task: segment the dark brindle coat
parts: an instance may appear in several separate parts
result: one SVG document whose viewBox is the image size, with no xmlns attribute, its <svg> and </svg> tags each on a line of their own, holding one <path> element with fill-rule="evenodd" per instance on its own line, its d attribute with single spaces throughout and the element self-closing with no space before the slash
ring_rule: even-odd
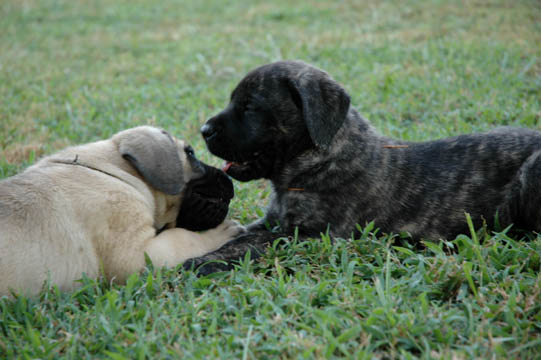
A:
<svg viewBox="0 0 541 360">
<path fill-rule="evenodd" d="M 435 141 L 415 143 L 391 139 L 381 135 L 351 106 L 348 93 L 326 73 L 302 62 L 285 61 L 265 65 L 250 72 L 233 91 L 228 107 L 205 124 L 201 130 L 210 152 L 227 160 L 225 169 L 230 176 L 241 181 L 263 178 L 271 180 L 274 193 L 265 217 L 249 227 L 249 231 L 217 251 L 186 263 L 187 268 L 212 260 L 224 260 L 229 264 L 211 263 L 199 269 L 204 273 L 225 269 L 251 249 L 252 258 L 263 252 L 268 244 L 279 236 L 292 234 L 296 226 L 302 236 L 317 236 L 329 227 L 333 236 L 350 237 L 356 226 L 373 220 L 383 232 L 407 232 L 415 239 L 449 239 L 468 231 L 464 212 L 470 213 L 476 226 L 480 226 L 484 219 L 491 227 L 496 212 L 501 225 L 514 224 L 519 227 L 539 231 L 541 227 L 541 133 L 527 129 L 501 128 L 485 133 L 459 136 Z M 281 234 L 270 233 L 264 223 L 281 226 Z"/>
</svg>

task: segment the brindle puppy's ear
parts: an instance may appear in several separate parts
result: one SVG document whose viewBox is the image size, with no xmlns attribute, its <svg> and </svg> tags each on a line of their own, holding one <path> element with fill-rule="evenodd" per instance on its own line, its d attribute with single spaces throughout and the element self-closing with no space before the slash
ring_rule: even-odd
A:
<svg viewBox="0 0 541 360">
<path fill-rule="evenodd" d="M 296 78 L 291 78 L 289 84 L 292 91 L 293 100 L 297 105 L 301 107 L 304 120 L 310 135 L 315 145 L 319 147 L 325 147 L 329 146 L 334 136 L 342 125 L 347 115 L 350 103 L 350 97 L 343 88 L 326 73 L 320 70 L 313 68 L 309 68 L 303 72 Z"/>
<path fill-rule="evenodd" d="M 160 129 L 149 127 L 139 127 L 119 134 L 119 150 L 124 159 L 131 163 L 143 178 L 153 187 L 158 190 L 170 195 L 175 195 L 180 193 L 183 189 L 185 185 L 184 178 L 183 164 L 178 152 L 178 147 L 174 139 L 165 131 Z"/>
</svg>

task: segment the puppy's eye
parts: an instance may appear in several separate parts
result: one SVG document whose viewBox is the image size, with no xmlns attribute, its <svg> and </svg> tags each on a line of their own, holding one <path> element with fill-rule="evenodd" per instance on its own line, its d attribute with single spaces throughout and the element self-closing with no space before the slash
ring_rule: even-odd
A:
<svg viewBox="0 0 541 360">
<path fill-rule="evenodd" d="M 191 157 L 194 156 L 194 151 L 192 147 L 190 146 L 189 146 L 185 148 L 185 151 L 186 155 Z"/>
</svg>

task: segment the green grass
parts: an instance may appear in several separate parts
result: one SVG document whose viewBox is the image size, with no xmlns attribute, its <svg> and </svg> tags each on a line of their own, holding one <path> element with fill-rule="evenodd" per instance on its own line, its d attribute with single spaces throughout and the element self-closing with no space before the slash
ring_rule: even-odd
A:
<svg viewBox="0 0 541 360">
<path fill-rule="evenodd" d="M 425 140 L 508 125 L 541 129 L 541 6 L 537 0 L 409 1 L 215 1 L 3 0 L 0 4 L 0 177 L 11 176 L 41 157 L 65 146 L 105 138 L 122 129 L 143 124 L 156 124 L 191 142 L 199 157 L 217 166 L 221 161 L 207 153 L 197 130 L 205 120 L 225 106 L 231 89 L 250 68 L 279 59 L 302 59 L 326 70 L 348 90 L 357 109 L 385 134 L 410 140 Z M 420 250 L 377 231 L 377 225 L 362 224 L 364 232 L 360 238 L 330 241 L 325 235 L 308 243 L 295 239 L 280 239 L 259 262 L 245 262 L 233 272 L 200 278 L 173 270 L 158 269 L 132 276 L 126 287 L 83 278 L 81 290 L 61 294 L 52 285 L 36 298 L 0 299 L 0 358 L 231 358 L 248 359 L 271 358 L 510 358 L 541 359 L 541 236 L 534 234 L 511 235 L 506 232 L 478 231 Z M 230 216 L 246 224 L 262 215 L 270 190 L 265 181 L 237 184 Z"/>
</svg>

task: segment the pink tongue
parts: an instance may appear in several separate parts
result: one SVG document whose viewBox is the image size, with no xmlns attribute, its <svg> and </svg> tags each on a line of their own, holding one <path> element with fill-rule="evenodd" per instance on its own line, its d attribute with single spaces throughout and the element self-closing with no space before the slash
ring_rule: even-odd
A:
<svg viewBox="0 0 541 360">
<path fill-rule="evenodd" d="M 227 173 L 227 172 L 230 168 L 232 166 L 232 162 L 229 162 L 227 160 L 223 166 L 222 170 Z"/>
</svg>

